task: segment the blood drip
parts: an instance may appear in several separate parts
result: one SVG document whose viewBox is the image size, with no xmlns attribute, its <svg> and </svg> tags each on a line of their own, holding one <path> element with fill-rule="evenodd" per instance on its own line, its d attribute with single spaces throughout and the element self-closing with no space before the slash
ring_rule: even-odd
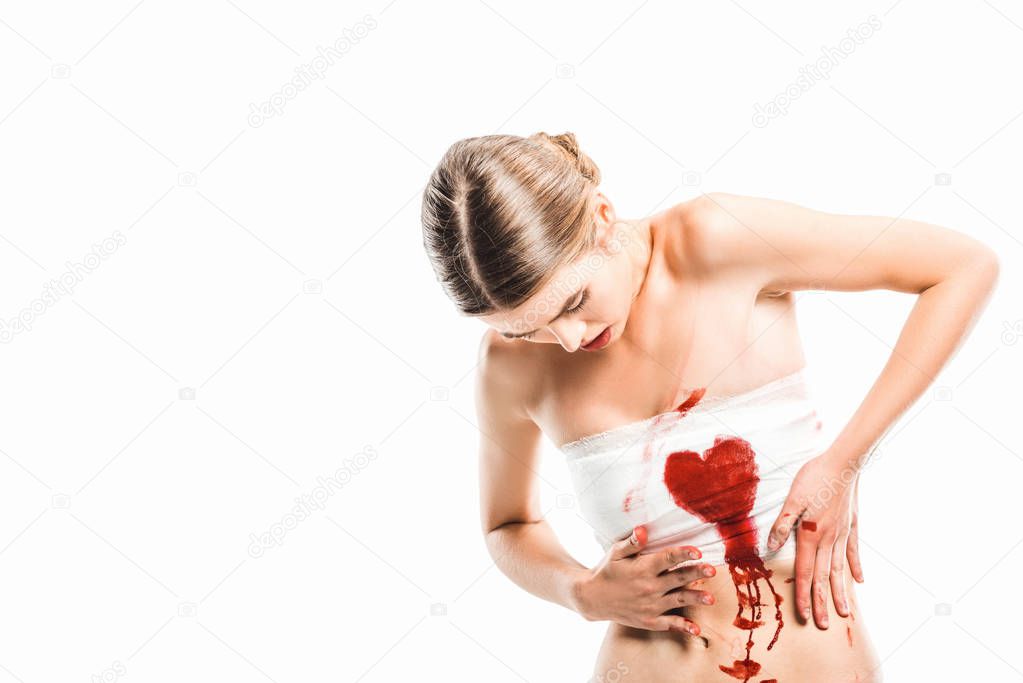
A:
<svg viewBox="0 0 1023 683">
<path fill-rule="evenodd" d="M 699 388 L 690 393 L 687 398 L 672 411 L 658 415 L 654 420 L 651 431 L 656 430 L 664 420 L 670 416 L 674 416 L 679 420 L 687 414 L 702 398 L 706 392 L 706 388 Z M 648 481 L 650 473 L 649 471 L 652 463 L 653 439 L 647 439 L 641 459 L 644 464 L 644 473 L 640 480 L 642 482 Z M 641 485 L 637 485 L 628 492 L 623 501 L 623 511 L 628 513 L 636 503 L 636 499 L 641 489 Z"/>
<path fill-rule="evenodd" d="M 735 660 L 731 666 L 719 665 L 721 671 L 746 682 L 760 671 L 761 665 L 750 658 L 750 651 L 753 645 L 753 630 L 764 625 L 759 580 L 764 578 L 774 599 L 777 628 L 767 650 L 772 649 L 784 624 L 780 606 L 782 599 L 769 580 L 774 572 L 766 567 L 759 555 L 757 528 L 750 517 L 759 481 L 754 452 L 749 442 L 739 437 L 719 435 L 703 455 L 687 450 L 669 454 L 665 466 L 664 481 L 676 504 L 706 522 L 714 524 L 725 545 L 725 557 L 736 592 L 739 609 L 732 624 L 748 632 L 745 660 Z"/>
</svg>

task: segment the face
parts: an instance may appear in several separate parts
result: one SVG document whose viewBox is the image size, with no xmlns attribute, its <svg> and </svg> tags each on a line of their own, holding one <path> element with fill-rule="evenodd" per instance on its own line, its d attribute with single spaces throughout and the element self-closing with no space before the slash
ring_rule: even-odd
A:
<svg viewBox="0 0 1023 683">
<path fill-rule="evenodd" d="M 623 331 L 633 297 L 635 266 L 630 256 L 633 251 L 630 240 L 635 241 L 635 234 L 616 221 L 613 208 L 602 193 L 597 193 L 597 205 L 595 209 L 596 241 L 594 248 L 575 262 L 560 267 L 542 290 L 515 310 L 490 314 L 480 318 L 513 343 L 537 343 L 560 344 L 566 351 L 573 352 L 580 349 L 598 351 L 616 341 Z M 583 348 L 586 343 L 592 343 L 590 348 Z"/>
</svg>

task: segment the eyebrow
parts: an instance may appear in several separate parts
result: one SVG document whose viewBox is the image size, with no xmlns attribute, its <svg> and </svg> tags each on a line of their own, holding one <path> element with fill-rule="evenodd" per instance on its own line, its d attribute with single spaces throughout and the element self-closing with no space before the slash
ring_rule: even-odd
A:
<svg viewBox="0 0 1023 683">
<path fill-rule="evenodd" d="M 559 313 L 552 318 L 547 324 L 548 325 L 552 323 L 564 315 L 568 311 L 572 304 L 582 292 L 581 288 L 567 298 Z M 508 339 L 517 339 L 536 333 L 539 329 L 535 329 L 528 332 L 517 334 L 506 333 L 502 332 L 502 336 Z"/>
</svg>

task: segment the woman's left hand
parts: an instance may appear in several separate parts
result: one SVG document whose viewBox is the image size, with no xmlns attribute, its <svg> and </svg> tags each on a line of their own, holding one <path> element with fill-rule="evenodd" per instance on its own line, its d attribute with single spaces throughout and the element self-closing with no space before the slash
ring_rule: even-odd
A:
<svg viewBox="0 0 1023 683">
<path fill-rule="evenodd" d="M 828 628 L 828 586 L 839 616 L 848 617 L 849 611 L 845 591 L 845 570 L 847 557 L 855 579 L 863 582 L 858 550 L 857 505 L 858 471 L 849 459 L 829 450 L 805 463 L 795 477 L 788 496 L 770 532 L 768 548 L 773 551 L 784 543 L 793 527 L 797 527 L 795 567 L 796 591 L 796 610 L 808 621 L 811 609 L 811 586 L 813 595 L 812 609 L 817 627 Z"/>
</svg>

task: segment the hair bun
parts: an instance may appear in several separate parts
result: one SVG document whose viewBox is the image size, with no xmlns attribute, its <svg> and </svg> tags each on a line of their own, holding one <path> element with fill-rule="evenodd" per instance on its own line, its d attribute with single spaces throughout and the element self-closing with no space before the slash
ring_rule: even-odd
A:
<svg viewBox="0 0 1023 683">
<path fill-rule="evenodd" d="M 573 164 L 582 176 L 596 184 L 600 184 L 601 176 L 598 166 L 587 155 L 580 150 L 576 136 L 571 132 L 567 132 L 553 136 L 541 131 L 529 137 L 554 145 L 567 154 Z"/>
</svg>

